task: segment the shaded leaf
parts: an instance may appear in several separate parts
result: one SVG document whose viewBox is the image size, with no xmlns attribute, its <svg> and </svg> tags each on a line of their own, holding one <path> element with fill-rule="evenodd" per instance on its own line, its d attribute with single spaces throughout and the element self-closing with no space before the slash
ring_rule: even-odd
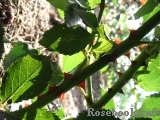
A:
<svg viewBox="0 0 160 120">
<path fill-rule="evenodd" d="M 65 10 L 66 8 L 69 4 L 68 0 L 47 0 L 50 4 L 57 8 L 62 9 L 60 10 Z M 63 3 L 63 4 L 62 5 L 62 3 Z"/>
<path fill-rule="evenodd" d="M 96 14 L 90 13 L 92 12 L 87 12 L 83 10 L 77 9 L 75 9 L 80 16 L 83 21 L 85 24 L 86 25 L 89 27 L 93 28 L 97 28 L 99 25 L 98 26 L 98 21 L 95 15 Z"/>
<path fill-rule="evenodd" d="M 69 27 L 77 25 L 83 26 L 81 27 L 85 26 L 84 23 L 83 23 L 81 18 L 79 14 L 74 10 L 75 8 L 80 9 L 80 7 L 79 6 L 75 4 L 70 4 L 72 5 L 69 5 L 65 11 L 65 24 Z"/>
<path fill-rule="evenodd" d="M 132 111 L 131 114 L 132 118 L 140 118 L 142 117 L 147 118 L 145 117 L 154 118 L 156 115 L 158 118 L 160 111 L 160 104 L 159 106 L 160 100 L 160 94 L 154 94 L 149 97 L 146 97 L 143 101 L 141 108 L 135 111 Z"/>
<path fill-rule="evenodd" d="M 51 64 L 51 68 L 53 72 L 52 74 L 52 78 L 50 79 L 48 83 L 50 84 L 48 85 L 52 85 L 55 86 L 62 82 L 62 81 L 64 77 L 64 75 L 59 66 L 56 62 L 52 62 Z"/>
<path fill-rule="evenodd" d="M 94 37 L 94 35 L 90 34 L 87 30 L 77 26 L 71 27 L 67 27 L 64 25 L 59 24 L 55 24 L 54 27 L 47 31 L 45 33 L 43 37 L 40 41 L 40 44 L 44 46 L 50 50 L 52 51 L 56 51 L 65 55 L 71 55 L 78 52 L 86 47 L 88 43 L 90 43 L 91 39 L 92 41 Z"/>
<path fill-rule="evenodd" d="M 145 74 L 139 74 L 137 78 L 138 85 L 140 86 L 147 91 L 160 91 L 160 86 L 159 88 L 160 84 L 160 73 L 159 75 L 160 67 L 160 61 L 159 63 L 160 59 L 160 54 L 158 54 L 157 58 L 154 58 L 150 59 L 148 65 L 147 70 L 144 71 L 149 71 Z"/>
<path fill-rule="evenodd" d="M 148 2 L 138 10 L 135 14 L 136 19 L 137 19 L 143 16 L 152 12 L 158 4 L 159 3 L 155 0 L 148 0 Z"/>
<path fill-rule="evenodd" d="M 16 102 L 32 98 L 36 96 L 41 92 L 44 90 L 47 85 L 47 83 L 51 77 L 52 72 L 50 66 L 50 61 L 48 57 L 42 56 L 33 55 L 33 56 L 28 55 L 18 60 L 14 63 L 11 66 L 11 67 L 6 70 L 5 78 L 2 83 L 1 92 L 1 98 L 0 98 L 3 104 L 4 104 L 10 99 L 12 99 L 12 102 Z"/>
<path fill-rule="evenodd" d="M 154 33 L 156 37 L 160 38 L 160 26 L 157 26 L 155 29 Z"/>
<path fill-rule="evenodd" d="M 11 50 L 9 53 L 10 54 L 7 54 L 3 62 L 4 68 L 5 69 L 6 69 L 14 62 L 18 59 L 30 53 L 35 53 L 36 55 L 37 51 L 32 49 L 33 50 L 29 49 L 29 46 L 28 45 L 24 43 L 19 43 L 21 44 L 16 44 Z"/>
<path fill-rule="evenodd" d="M 74 54 L 70 56 L 68 55 L 64 55 L 63 58 L 63 69 L 65 72 L 69 72 L 84 60 L 84 56 L 82 52 L 81 52 Z"/>
</svg>

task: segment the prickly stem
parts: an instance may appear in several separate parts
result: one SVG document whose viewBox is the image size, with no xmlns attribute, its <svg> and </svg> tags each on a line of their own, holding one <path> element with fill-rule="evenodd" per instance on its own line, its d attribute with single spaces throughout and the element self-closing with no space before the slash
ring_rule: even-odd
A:
<svg viewBox="0 0 160 120">
<path fill-rule="evenodd" d="M 97 71 L 103 68 L 104 67 L 112 60 L 119 57 L 125 53 L 130 49 L 137 45 L 137 43 L 160 22 L 160 11 L 159 11 L 150 19 L 145 23 L 138 29 L 134 32 L 134 34 L 130 36 L 123 42 L 116 47 L 111 54 L 107 54 L 103 56 L 99 59 L 90 65 L 85 68 L 66 80 L 64 80 L 63 84 L 62 82 L 59 86 L 55 91 L 55 92 L 47 94 L 47 95 L 36 101 L 26 108 L 22 109 L 20 112 L 24 111 L 25 112 L 26 112 L 31 109 L 33 110 L 34 109 L 40 108 L 44 106 L 58 97 L 57 94 L 61 92 L 65 93 L 73 87 L 82 82 L 87 78 Z M 92 106 L 93 107 L 100 107 L 100 105 L 107 103 L 115 94 L 119 92 L 119 90 L 123 87 L 124 83 L 123 85 L 124 80 L 127 81 L 131 78 L 133 74 L 132 73 L 136 71 L 134 70 L 137 70 L 140 65 L 138 65 L 142 62 L 140 59 L 148 58 L 148 54 L 144 52 L 140 56 L 135 65 L 136 66 L 131 67 L 128 72 L 127 72 L 121 76 L 120 80 L 118 80 L 115 84 L 112 89 L 113 89 L 110 93 L 106 93 L 99 101 Z M 105 97 L 108 96 L 107 100 L 104 100 Z M 99 103 L 102 102 L 101 104 Z"/>
</svg>

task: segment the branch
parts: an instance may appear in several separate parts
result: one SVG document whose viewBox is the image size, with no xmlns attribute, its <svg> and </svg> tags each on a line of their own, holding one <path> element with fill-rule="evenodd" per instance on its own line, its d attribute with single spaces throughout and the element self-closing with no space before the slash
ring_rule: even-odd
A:
<svg viewBox="0 0 160 120">
<path fill-rule="evenodd" d="M 93 74 L 97 71 L 101 69 L 107 65 L 110 62 L 115 60 L 126 52 L 130 49 L 137 45 L 136 44 L 136 43 L 139 39 L 139 41 L 149 32 L 160 22 L 160 11 L 159 11 L 150 19 L 145 23 L 137 30 L 132 34 L 123 42 L 116 47 L 111 54 L 104 55 L 104 56 L 100 58 L 96 61 L 87 67 L 85 68 L 81 71 L 77 73 L 72 77 L 66 80 L 64 80 L 64 82 L 59 85 L 55 91 L 46 95 L 40 99 L 36 101 L 31 105 L 28 107 L 21 110 L 20 109 L 20 113 L 22 111 L 26 112 L 32 109 L 35 109 L 40 108 L 44 106 L 50 102 L 57 98 L 60 93 L 64 93 L 71 89 L 73 87 L 82 82 L 87 78 Z"/>
</svg>

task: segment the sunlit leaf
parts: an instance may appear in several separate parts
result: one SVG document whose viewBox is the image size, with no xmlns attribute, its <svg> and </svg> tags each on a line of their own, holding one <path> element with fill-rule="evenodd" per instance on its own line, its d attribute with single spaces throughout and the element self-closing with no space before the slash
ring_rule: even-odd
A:
<svg viewBox="0 0 160 120">
<path fill-rule="evenodd" d="M 84 60 L 84 56 L 82 52 L 81 52 L 74 54 L 70 56 L 68 55 L 64 55 L 63 58 L 63 69 L 65 72 L 69 72 Z"/>
<path fill-rule="evenodd" d="M 60 10 L 65 10 L 66 8 L 69 4 L 68 0 L 47 0 L 50 4 L 57 8 L 62 9 Z M 63 3 L 63 4 L 62 5 L 62 3 Z"/>
<path fill-rule="evenodd" d="M 140 74 L 137 78 L 138 85 L 139 85 L 144 89 L 148 91 L 160 91 L 160 86 L 159 88 L 160 84 L 160 73 L 159 75 L 160 67 L 160 61 L 159 63 L 160 59 L 160 54 L 158 54 L 157 58 L 153 58 L 149 60 L 148 66 L 146 70 L 147 71 L 149 72 L 142 74 Z"/>
<path fill-rule="evenodd" d="M 141 108 L 135 111 L 134 112 L 132 107 L 132 111 L 131 114 L 132 118 L 136 118 L 147 117 L 153 118 L 152 117 L 154 118 L 156 116 L 158 117 L 159 116 L 160 108 L 159 104 L 160 102 L 160 94 L 154 94 L 149 97 L 146 97 L 143 101 Z"/>
<path fill-rule="evenodd" d="M 50 80 L 52 72 L 50 66 L 50 59 L 44 56 L 33 55 L 33 56 L 28 55 L 18 60 L 9 67 L 6 71 L 5 78 L 2 83 L 1 91 L 1 95 L 0 97 L 1 101 L 3 104 L 7 102 L 7 101 L 11 99 L 13 101 L 11 102 L 16 102 L 29 99 L 34 97 L 36 96 L 44 90 L 48 83 L 46 83 Z"/>
<path fill-rule="evenodd" d="M 106 53 L 110 51 L 110 49 L 111 51 L 113 46 L 112 43 L 106 40 L 107 39 L 100 38 L 96 44 L 92 47 L 92 51 L 95 57 L 98 58 L 99 58 L 102 53 Z"/>
<path fill-rule="evenodd" d="M 52 51 L 53 51 L 64 54 L 65 55 L 71 55 L 78 52 L 86 47 L 94 37 L 94 35 L 90 34 L 87 30 L 81 27 L 76 26 L 72 27 L 66 27 L 65 25 L 57 24 L 53 26 L 54 27 L 47 31 L 45 33 L 42 39 L 40 40 L 40 44 L 44 46 L 48 49 Z"/>
<path fill-rule="evenodd" d="M 61 108 L 59 109 L 54 112 L 60 119 L 64 118 L 65 113 L 63 108 Z"/>
<path fill-rule="evenodd" d="M 88 0 L 89 4 L 89 6 L 92 8 L 94 8 L 99 5 L 97 4 L 100 4 L 101 0 Z"/>
<path fill-rule="evenodd" d="M 3 62 L 4 68 L 5 69 L 6 69 L 14 62 L 18 59 L 26 55 L 32 53 L 36 53 L 34 54 L 38 53 L 38 51 L 31 49 L 29 49 L 29 45 L 22 43 L 21 43 L 14 45 L 14 46 L 9 53 L 10 54 L 7 54 Z"/>
</svg>

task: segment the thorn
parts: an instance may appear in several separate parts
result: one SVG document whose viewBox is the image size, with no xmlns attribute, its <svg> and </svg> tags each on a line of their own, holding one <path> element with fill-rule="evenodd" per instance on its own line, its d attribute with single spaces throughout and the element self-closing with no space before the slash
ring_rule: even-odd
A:
<svg viewBox="0 0 160 120">
<path fill-rule="evenodd" d="M 143 44 L 138 47 L 142 50 L 144 50 L 147 46 L 147 44 Z"/>
<path fill-rule="evenodd" d="M 104 106 L 105 105 L 101 105 L 100 108 L 102 109 Z"/>
<path fill-rule="evenodd" d="M 131 67 L 135 65 L 137 61 L 131 61 Z"/>
<path fill-rule="evenodd" d="M 113 90 L 110 88 L 108 88 L 108 92 L 111 92 Z"/>
<path fill-rule="evenodd" d="M 85 91 L 86 91 L 85 88 L 85 81 L 84 81 L 80 83 L 76 86 L 80 87 Z"/>
<path fill-rule="evenodd" d="M 72 75 L 68 73 L 64 72 L 63 75 L 64 73 L 64 79 L 67 79 L 71 77 Z"/>
<path fill-rule="evenodd" d="M 120 78 L 122 75 L 124 74 L 120 72 L 117 72 Z"/>
<path fill-rule="evenodd" d="M 127 56 L 129 59 L 130 57 L 130 51 L 129 51 L 124 55 Z"/>
<path fill-rule="evenodd" d="M 123 80 L 122 83 L 124 85 L 128 82 L 125 80 Z"/>
<path fill-rule="evenodd" d="M 133 36 L 134 35 L 136 30 L 130 30 L 129 28 L 130 33 L 129 37 Z"/>
<path fill-rule="evenodd" d="M 146 0 L 139 0 L 141 6 L 143 6 L 146 2 Z"/>
<path fill-rule="evenodd" d="M 76 77 L 72 77 L 74 78 L 70 80 L 74 80 L 73 81 L 77 79 L 77 76 L 74 76 Z"/>
<path fill-rule="evenodd" d="M 49 88 L 48 93 L 52 92 L 58 88 L 57 86 L 53 86 L 49 85 Z"/>
<path fill-rule="evenodd" d="M 12 103 L 12 99 L 9 99 L 7 102 L 7 104 L 11 104 Z"/>
<path fill-rule="evenodd" d="M 120 93 L 124 95 L 125 95 L 122 89 L 118 92 Z"/>
<path fill-rule="evenodd" d="M 31 105 L 29 103 L 28 105 L 25 101 L 24 103 L 24 108 L 28 107 L 29 106 Z"/>
<path fill-rule="evenodd" d="M 116 57 L 114 56 L 112 57 L 111 55 L 110 62 L 113 62 L 114 63 L 116 59 Z"/>
<path fill-rule="evenodd" d="M 114 41 L 117 45 L 123 42 L 122 41 L 122 40 L 115 38 Z"/>
<path fill-rule="evenodd" d="M 44 95 L 41 93 L 40 93 L 37 98 L 38 99 L 42 98 Z"/>
<path fill-rule="evenodd" d="M 145 61 L 140 65 L 147 67 L 148 67 Z"/>
<path fill-rule="evenodd" d="M 59 96 L 60 101 L 61 100 L 65 100 L 65 93 L 61 93 Z"/>
</svg>

